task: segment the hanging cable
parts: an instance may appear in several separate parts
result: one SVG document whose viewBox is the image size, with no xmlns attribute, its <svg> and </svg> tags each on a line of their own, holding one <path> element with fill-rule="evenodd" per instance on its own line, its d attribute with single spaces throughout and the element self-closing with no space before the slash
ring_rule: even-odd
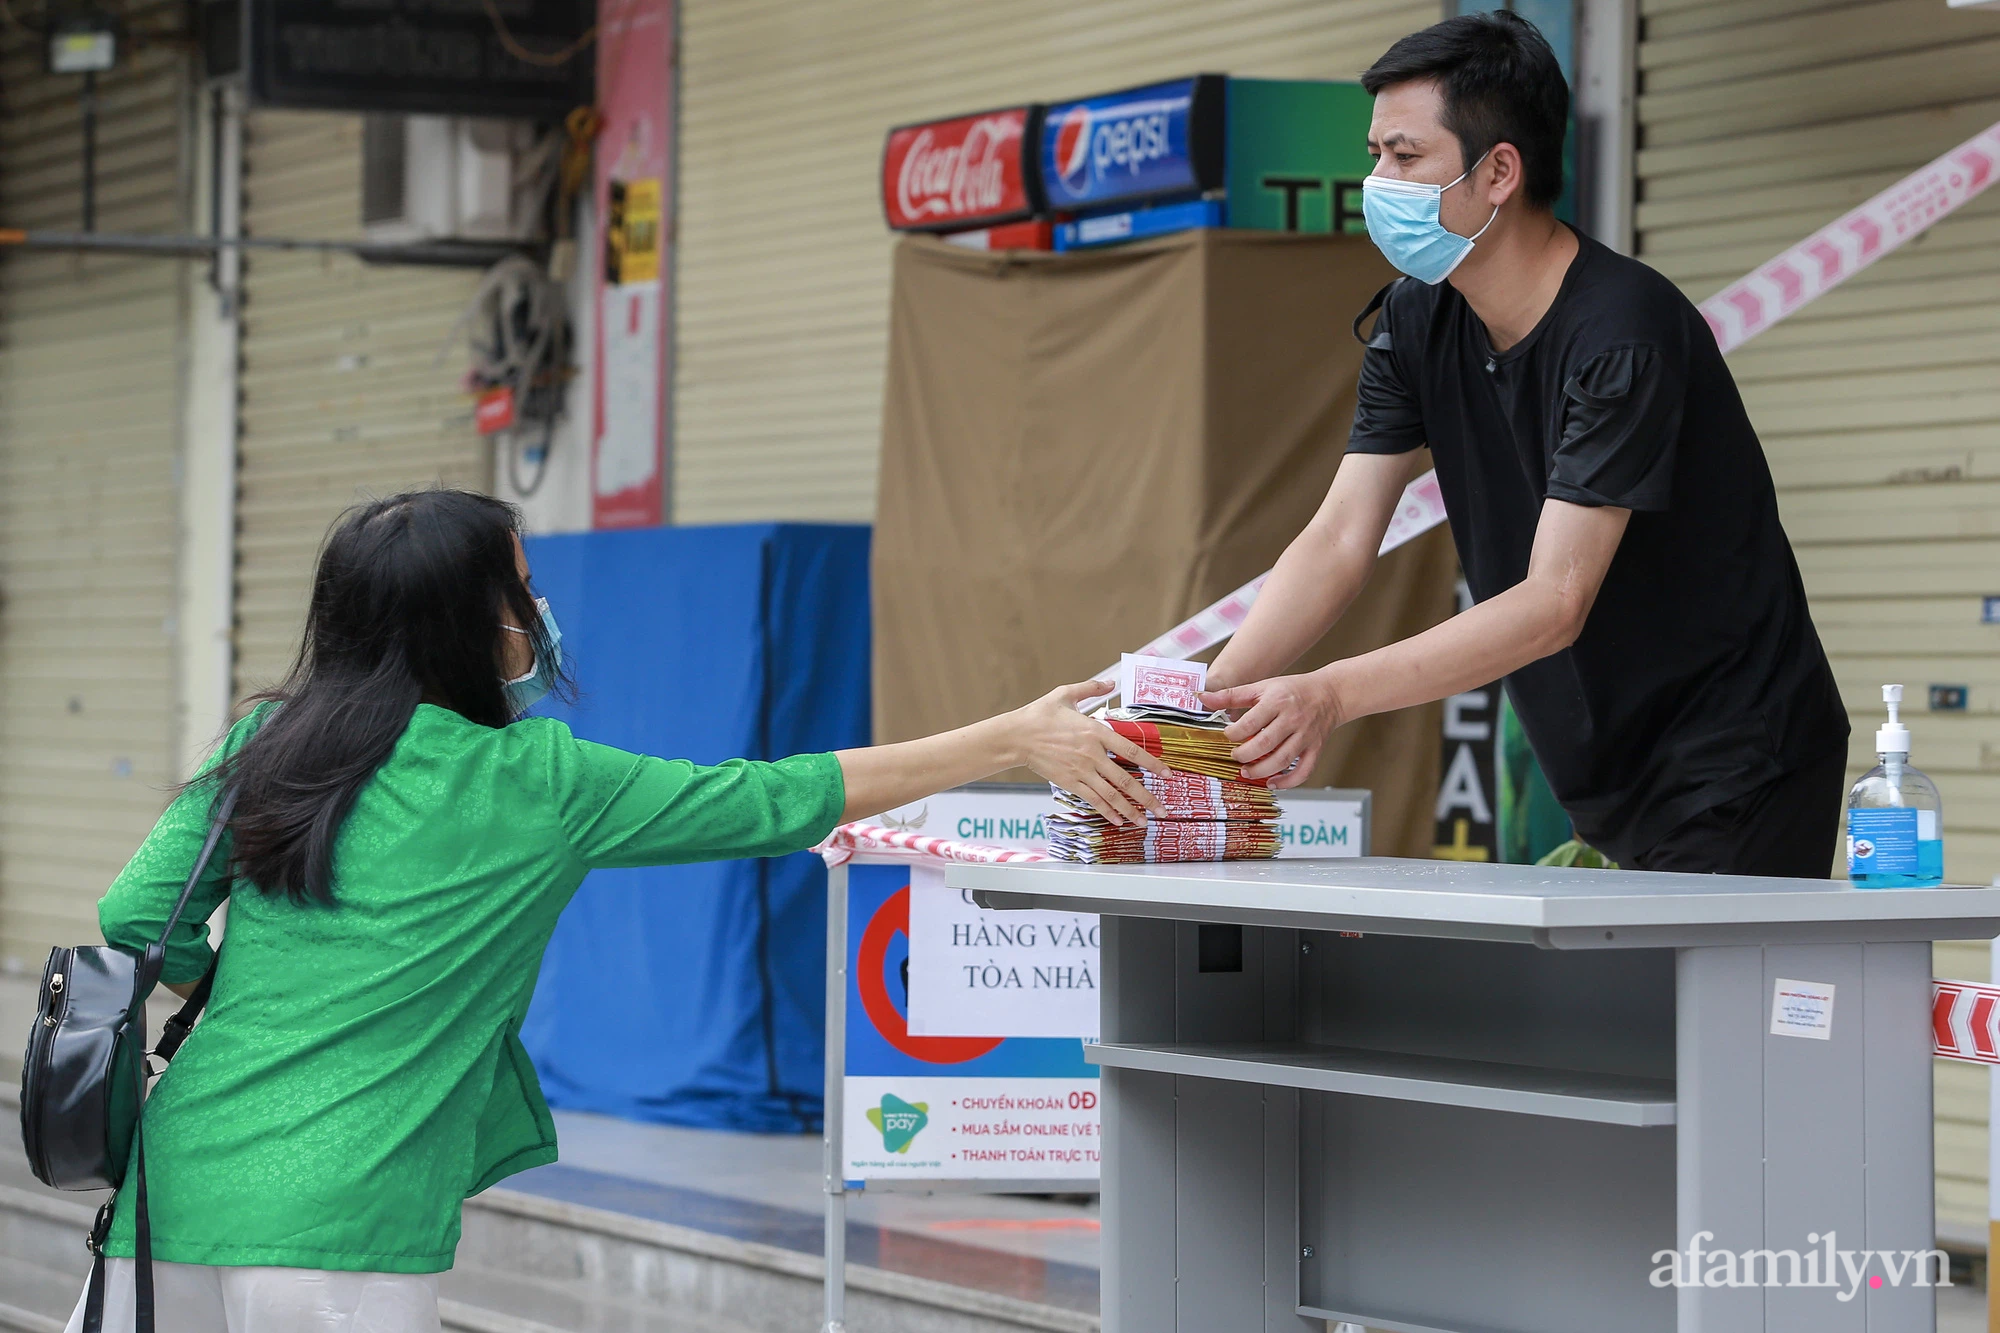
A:
<svg viewBox="0 0 2000 1333">
<path fill-rule="evenodd" d="M 480 395 L 500 388 L 512 395 L 513 423 L 500 431 L 499 447 L 506 449 L 508 479 L 522 499 L 536 494 L 546 476 L 556 423 L 562 415 L 571 368 L 571 333 L 565 288 L 526 256 L 514 255 L 501 260 L 485 273 L 433 362 L 438 365 L 462 337 L 471 354 L 465 387 Z M 524 482 L 522 472 L 529 450 L 539 452 L 539 465 L 532 479 Z"/>
<path fill-rule="evenodd" d="M 504 50 L 516 59 L 531 65 L 552 68 L 566 65 L 595 41 L 599 27 L 594 23 L 570 45 L 555 52 L 541 53 L 522 46 L 508 27 L 494 0 L 483 0 L 484 7 Z"/>
</svg>

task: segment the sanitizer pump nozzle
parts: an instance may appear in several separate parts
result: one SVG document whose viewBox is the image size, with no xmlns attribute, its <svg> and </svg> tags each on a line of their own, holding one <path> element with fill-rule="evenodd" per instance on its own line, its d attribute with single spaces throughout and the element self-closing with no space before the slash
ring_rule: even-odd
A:
<svg viewBox="0 0 2000 1333">
<path fill-rule="evenodd" d="M 1887 707 L 1888 722 L 1877 730 L 1876 749 L 1878 755 L 1896 754 L 1906 756 L 1910 753 L 1910 731 L 1900 722 L 1899 713 L 1904 687 L 1900 684 L 1887 684 L 1882 687 L 1882 697 Z"/>
</svg>

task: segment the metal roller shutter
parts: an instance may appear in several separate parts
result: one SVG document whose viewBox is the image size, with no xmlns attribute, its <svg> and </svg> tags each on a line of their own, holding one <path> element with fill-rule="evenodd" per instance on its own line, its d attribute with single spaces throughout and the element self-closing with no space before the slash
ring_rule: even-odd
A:
<svg viewBox="0 0 2000 1333">
<path fill-rule="evenodd" d="M 10 971 L 39 963 L 48 946 L 97 939 L 95 902 L 161 813 L 175 773 L 174 619 L 180 391 L 178 332 L 187 266 L 179 261 L 14 252 L 0 259 L 0 959 Z M 186 78 L 178 51 L 138 48 L 98 82 L 97 227 L 107 231 L 178 231 L 186 224 L 187 194 L 181 171 Z M 11 227 L 77 229 L 81 222 L 79 78 L 44 76 L 39 41 L 15 29 L 0 31 L 0 222 Z M 148 4 L 120 7 L 134 31 L 178 28 L 184 5 Z"/>
<path fill-rule="evenodd" d="M 687 0 L 683 7 L 673 506 L 676 522 L 789 519 L 867 520 L 874 512 L 890 252 L 875 188 L 882 140 L 890 124 L 1030 99 L 1060 99 L 1203 70 L 1275 77 L 1354 77 L 1398 37 L 1439 19 L 1439 4 L 1412 0 L 1106 0 L 1085 7 L 1040 0 L 1005 6 L 923 4 L 915 0 L 847 0 L 804 7 L 777 0 Z"/>
<path fill-rule="evenodd" d="M 1733 355 L 1730 362 L 1769 454 L 1812 604 L 1854 722 L 1852 768 L 1870 767 L 1881 683 L 1902 680 L 1918 702 L 1911 722 L 1918 764 L 1938 778 L 1944 795 L 1948 875 L 1982 883 L 2000 872 L 2000 627 L 1981 623 L 1981 596 L 2000 592 L 2000 191 L 1992 192 Z M 1834 5 L 1803 0 L 1646 0 L 1641 48 L 1639 253 L 1697 300 L 2000 117 L 2000 12 L 1950 9 L 1939 0 Z M 1946 1236 L 1984 1244 L 1987 1077 L 1967 1065 L 1938 1066 L 1938 1205 Z M 1939 975 L 1983 978 L 1988 967 L 1986 944 L 1939 946 Z M 1967 712 L 1925 713 L 1921 702 L 1930 683 L 1970 685 Z"/>
<path fill-rule="evenodd" d="M 489 489 L 489 453 L 471 425 L 470 401 L 459 391 L 462 352 L 432 364 L 478 279 L 466 270 L 369 266 L 347 256 L 251 252 L 244 272 L 237 560 L 235 690 L 238 698 L 281 679 L 298 645 L 315 554 L 329 525 L 341 511 L 362 498 L 435 483 Z M 359 234 L 361 117 L 348 115 L 264 111 L 249 116 L 245 144 L 245 229 L 251 235 L 320 238 Z"/>
</svg>

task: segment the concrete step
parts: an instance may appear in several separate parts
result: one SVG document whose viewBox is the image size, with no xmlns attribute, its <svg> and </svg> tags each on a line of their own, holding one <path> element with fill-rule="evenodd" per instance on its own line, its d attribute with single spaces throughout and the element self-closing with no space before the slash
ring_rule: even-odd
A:
<svg viewBox="0 0 2000 1333">
<path fill-rule="evenodd" d="M 462 1263 L 441 1277 L 441 1307 L 446 1327 L 482 1333 L 541 1333 L 545 1330 L 561 1330 L 565 1333 L 727 1333 L 754 1333 L 739 1322 L 608 1300 L 585 1277 L 561 1281 L 535 1280 Z"/>
<path fill-rule="evenodd" d="M 24 1330 L 28 1333 L 61 1333 L 81 1291 L 81 1282 L 26 1260 L 11 1247 L 11 1235 L 0 1241 L 0 1330 Z"/>
<path fill-rule="evenodd" d="M 472 1257 L 480 1269 L 520 1274 L 546 1282 L 583 1278 L 606 1299 L 622 1304 L 692 1313 L 707 1327 L 732 1319 L 755 1333 L 789 1333 L 819 1327 L 824 1263 L 817 1255 L 503 1188 L 466 1202 L 460 1263 Z M 848 1325 L 875 1333 L 1097 1333 L 1097 1316 L 890 1271 L 850 1265 L 847 1286 Z"/>
<path fill-rule="evenodd" d="M 7 1145 L 0 1149 L 0 1163 L 20 1169 L 6 1171 L 6 1178 L 27 1177 L 29 1187 L 0 1182 L 0 1329 L 44 1333 L 60 1333 L 74 1308 L 91 1265 L 84 1241 L 96 1211 L 96 1196 L 68 1196 L 46 1189 L 28 1175 L 10 1134 Z"/>
<path fill-rule="evenodd" d="M 441 1312 L 444 1328 L 469 1333 L 754 1333 L 735 1321 L 622 1305 L 602 1297 L 584 1277 L 565 1282 L 536 1281 L 463 1263 L 441 1281 Z M 88 1275 L 89 1262 L 81 1240 L 96 1210 L 45 1190 L 34 1191 L 0 1183 L 0 1329 L 61 1330 Z"/>
<path fill-rule="evenodd" d="M 792 1333 L 820 1327 L 823 1262 L 814 1254 L 519 1191 L 494 1189 L 466 1203 L 457 1267 L 441 1279 L 443 1327 L 468 1333 Z M 51 1192 L 31 1178 L 15 1135 L 0 1131 L 0 1256 L 0 1330 L 60 1333 L 89 1269 L 82 1241 L 102 1196 Z M 1097 1316 L 856 1264 L 848 1270 L 848 1327 L 877 1333 L 1097 1333 Z M 12 1120 L 18 1089 L 0 1084 L 0 1121 Z"/>
<path fill-rule="evenodd" d="M 441 1281 L 441 1312 L 444 1328 L 469 1333 L 755 1333 L 736 1321 L 626 1305 L 604 1298 L 584 1276 L 564 1281 L 537 1281 L 463 1262 Z M 95 1211 L 94 1204 L 80 1204 L 46 1189 L 0 1184 L 0 1329 L 61 1331 L 88 1274 L 89 1262 L 82 1241 Z"/>
</svg>

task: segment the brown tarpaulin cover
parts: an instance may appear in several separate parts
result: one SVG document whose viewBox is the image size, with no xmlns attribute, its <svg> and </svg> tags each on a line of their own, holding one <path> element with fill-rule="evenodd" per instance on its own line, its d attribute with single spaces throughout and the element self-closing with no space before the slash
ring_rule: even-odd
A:
<svg viewBox="0 0 2000 1333">
<path fill-rule="evenodd" d="M 1062 255 L 985 255 L 919 236 L 901 240 L 895 255 L 881 478 L 873 552 L 874 732 L 881 743 L 964 725 L 1090 675 L 1269 568 L 1322 501 L 1345 445 L 1361 355 L 1349 323 L 1392 272 L 1366 237 L 1204 230 L 1109 250 Z M 1436 705 L 1367 719 L 1336 732 L 1310 783 L 1374 790 L 1374 850 L 1383 855 L 1429 854 L 1441 721 Z M 1356 605 L 1298 669 L 1362 652 L 1430 627 L 1453 612 L 1456 564 L 1442 528 L 1385 557 Z"/>
</svg>

